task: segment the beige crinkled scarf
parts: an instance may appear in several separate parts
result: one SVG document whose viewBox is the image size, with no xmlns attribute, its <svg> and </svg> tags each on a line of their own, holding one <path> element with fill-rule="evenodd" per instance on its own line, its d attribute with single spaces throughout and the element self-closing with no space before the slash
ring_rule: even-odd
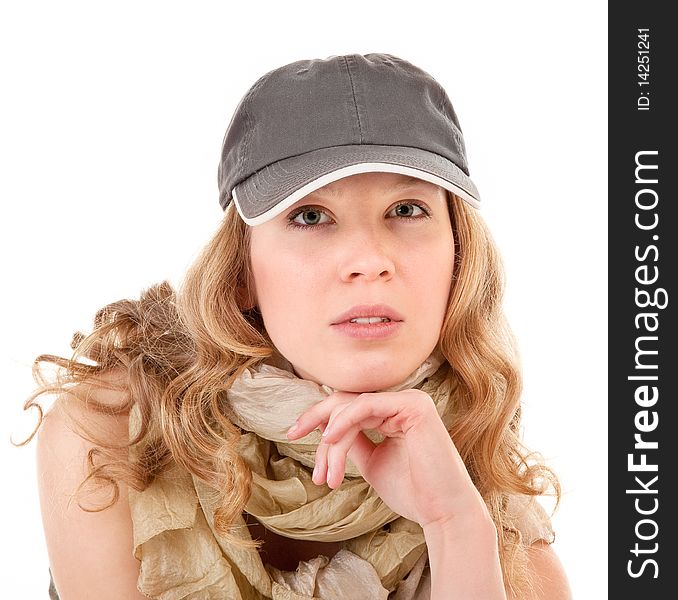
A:
<svg viewBox="0 0 678 600">
<path fill-rule="evenodd" d="M 282 490 L 278 482 L 273 482 L 264 474 L 260 475 L 253 469 L 252 497 L 246 506 L 246 511 L 254 516 L 269 529 L 287 537 L 327 542 L 347 540 L 378 528 L 399 517 L 386 506 L 361 476 L 354 464 L 347 460 L 346 464 L 345 481 L 335 494 L 324 494 L 313 502 L 304 501 L 292 514 L 287 510 L 282 511 L 275 508 Z M 278 355 L 273 359 L 255 369 L 248 369 L 234 383 L 227 393 L 232 420 L 240 428 L 274 444 L 279 454 L 294 459 L 312 471 L 316 449 L 320 441 L 320 431 L 315 431 L 291 444 L 285 434 L 298 417 L 314 404 L 320 402 L 335 390 L 327 386 L 301 379 L 292 373 L 292 366 Z M 451 388 L 442 384 L 448 370 L 440 367 L 445 361 L 438 349 L 404 381 L 384 391 L 396 391 L 419 388 L 431 395 L 443 421 L 449 430 L 450 422 L 449 400 Z M 251 452 L 258 452 L 258 445 L 251 435 L 246 441 L 242 452 L 249 463 L 258 462 Z M 367 431 L 367 436 L 374 442 L 382 441 L 384 437 L 375 431 Z M 294 495 L 293 489 L 286 484 L 285 491 Z M 304 491 L 296 502 L 307 497 Z M 285 501 L 295 503 L 290 496 Z M 339 504 L 336 497 L 342 497 Z"/>
<path fill-rule="evenodd" d="M 322 556 L 300 563 L 295 572 L 284 572 L 262 562 L 257 550 L 244 550 L 225 543 L 214 529 L 214 491 L 193 476 L 176 467 L 161 475 L 143 492 L 128 490 L 134 528 L 134 555 L 141 561 L 139 589 L 148 596 L 165 600 L 208 599 L 340 600 L 350 598 L 409 600 L 430 598 L 426 545 L 421 527 L 391 511 L 348 461 L 344 483 L 335 490 L 312 483 L 311 474 L 320 433 L 316 431 L 290 444 L 285 433 L 302 412 L 334 391 L 330 388 L 297 377 L 286 360 L 279 355 L 246 370 L 228 390 L 226 412 L 243 431 L 239 451 L 253 473 L 252 494 L 244 509 L 272 531 L 290 538 L 320 541 L 342 541 L 343 548 L 332 559 Z M 420 388 L 431 396 L 442 420 L 449 430 L 455 384 L 443 355 L 437 350 L 401 384 L 386 391 Z M 239 517 L 234 530 L 242 539 L 251 539 L 245 520 Z M 130 419 L 131 434 L 138 425 L 138 413 L 133 409 Z M 376 443 L 384 438 L 374 430 L 365 433 Z"/>
</svg>

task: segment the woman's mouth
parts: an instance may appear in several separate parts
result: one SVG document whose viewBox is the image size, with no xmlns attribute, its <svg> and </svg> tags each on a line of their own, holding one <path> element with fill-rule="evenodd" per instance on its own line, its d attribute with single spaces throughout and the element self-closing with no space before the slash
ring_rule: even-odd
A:
<svg viewBox="0 0 678 600">
<path fill-rule="evenodd" d="M 334 330 L 344 335 L 358 339 L 383 339 L 394 335 L 402 328 L 403 319 L 402 315 L 389 305 L 381 303 L 373 303 L 354 306 L 335 318 L 331 325 Z"/>
</svg>

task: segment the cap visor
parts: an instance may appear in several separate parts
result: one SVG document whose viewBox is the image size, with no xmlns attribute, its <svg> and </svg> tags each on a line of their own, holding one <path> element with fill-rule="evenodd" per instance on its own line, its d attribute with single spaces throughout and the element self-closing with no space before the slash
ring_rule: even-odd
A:
<svg viewBox="0 0 678 600">
<path fill-rule="evenodd" d="M 412 176 L 439 185 L 455 194 L 476 208 L 480 208 L 480 199 L 477 189 L 469 177 L 451 161 L 431 152 L 415 148 L 392 146 L 360 145 L 350 145 L 322 149 L 286 159 L 265 167 L 235 187 L 232 194 L 234 202 L 240 215 L 247 224 L 254 226 L 270 220 L 311 192 L 341 178 L 356 174 L 370 172 L 389 172 Z"/>
</svg>

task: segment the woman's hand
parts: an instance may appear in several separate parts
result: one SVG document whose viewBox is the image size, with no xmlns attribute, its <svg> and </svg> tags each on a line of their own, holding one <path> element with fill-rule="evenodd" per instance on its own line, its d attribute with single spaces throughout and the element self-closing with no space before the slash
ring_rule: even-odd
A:
<svg viewBox="0 0 678 600">
<path fill-rule="evenodd" d="M 361 393 L 336 392 L 301 415 L 287 435 L 291 439 L 297 439 L 318 428 L 324 432 L 323 442 L 319 445 L 316 454 L 313 481 L 317 484 L 325 483 L 334 490 L 343 481 L 346 457 L 350 458 L 367 482 L 372 485 L 382 500 L 396 513 L 419 524 L 425 529 L 432 525 L 448 527 L 453 525 L 491 522 L 485 503 L 475 487 L 458 452 L 436 410 L 434 402 L 428 394 L 415 388 L 396 392 Z M 373 428 L 387 437 L 376 445 L 362 432 Z"/>
</svg>

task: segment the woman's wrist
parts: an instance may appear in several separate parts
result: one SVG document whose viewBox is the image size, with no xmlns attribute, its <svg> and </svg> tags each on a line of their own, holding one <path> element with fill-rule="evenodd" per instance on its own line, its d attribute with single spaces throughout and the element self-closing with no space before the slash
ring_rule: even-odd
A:
<svg viewBox="0 0 678 600">
<path fill-rule="evenodd" d="M 506 598 L 500 562 L 496 528 L 490 517 L 481 515 L 480 518 L 457 518 L 429 524 L 423 528 L 428 551 L 431 574 L 431 599 L 462 599 L 505 600 Z"/>
<path fill-rule="evenodd" d="M 424 534 L 427 538 L 440 537 L 461 537 L 481 535 L 486 539 L 492 538 L 496 538 L 496 527 L 488 511 L 479 510 L 472 514 L 468 512 L 452 517 L 430 522 L 422 527 Z"/>
</svg>

